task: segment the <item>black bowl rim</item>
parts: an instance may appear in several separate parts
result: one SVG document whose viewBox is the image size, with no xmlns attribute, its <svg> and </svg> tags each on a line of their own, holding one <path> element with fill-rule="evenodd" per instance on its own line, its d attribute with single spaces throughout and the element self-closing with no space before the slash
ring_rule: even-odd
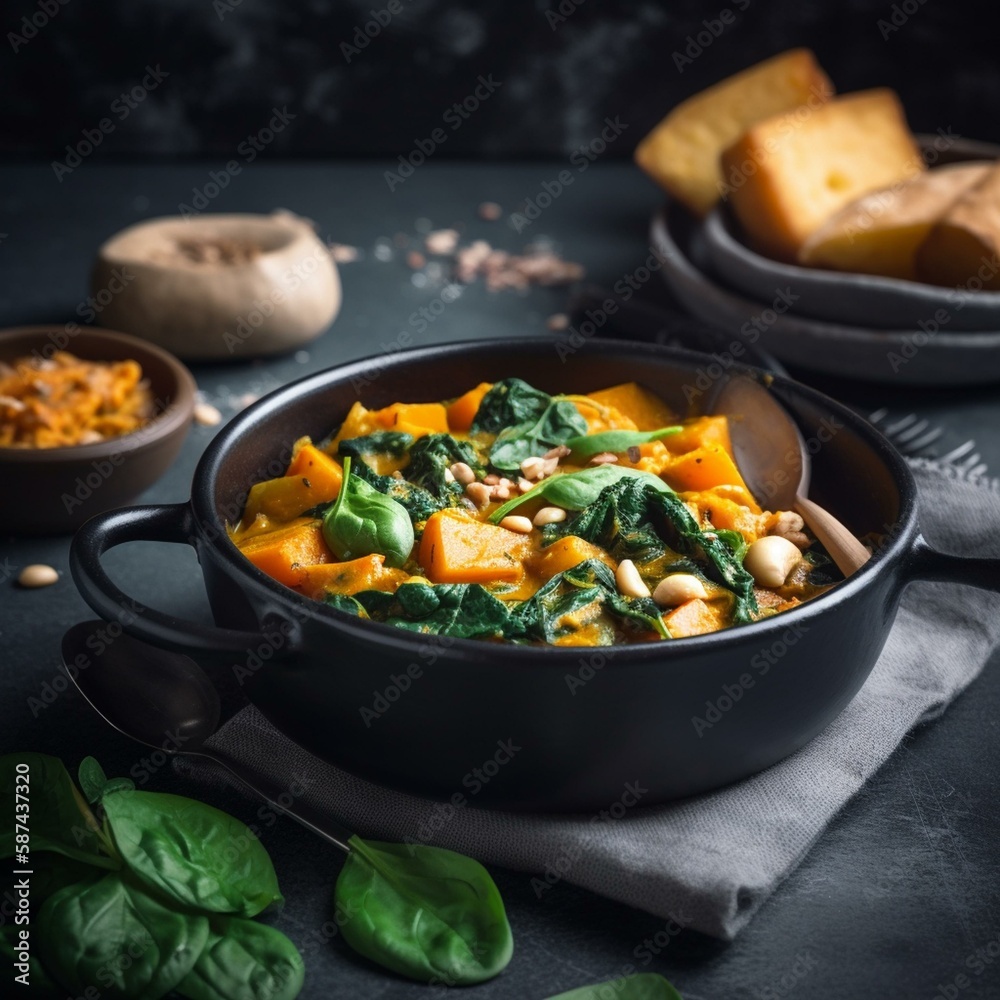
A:
<svg viewBox="0 0 1000 1000">
<path fill-rule="evenodd" d="M 647 663 L 711 648 L 742 646 L 754 636 L 764 641 L 815 615 L 850 600 L 887 572 L 909 549 L 916 534 L 916 484 L 904 460 L 877 429 L 834 399 L 786 376 L 772 375 L 752 366 L 734 365 L 734 370 L 763 374 L 815 403 L 830 407 L 871 446 L 885 463 L 901 494 L 897 522 L 900 527 L 860 570 L 828 592 L 791 610 L 750 624 L 679 639 L 594 647 L 525 646 L 451 637 L 440 646 L 439 657 L 515 665 L 535 664 L 543 657 L 562 670 L 571 662 L 613 649 L 616 662 Z M 493 338 L 426 345 L 396 352 L 387 360 L 382 353 L 337 365 L 303 377 L 269 393 L 236 416 L 216 436 L 201 457 L 193 476 L 191 505 L 197 524 L 214 526 L 205 539 L 235 572 L 272 599 L 305 610 L 305 617 L 317 617 L 339 627 L 359 643 L 375 643 L 414 654 L 429 640 L 423 633 L 409 633 L 377 622 L 365 621 L 305 597 L 269 577 L 242 556 L 217 516 L 209 487 L 234 438 L 250 423 L 265 419 L 295 397 L 329 383 L 371 371 L 372 362 L 392 366 L 459 355 L 552 348 L 546 341 L 531 341 L 524 338 Z M 589 353 L 634 354 L 704 363 L 716 360 L 711 354 L 638 342 L 595 338 L 580 348 Z"/>
<path fill-rule="evenodd" d="M 80 329 L 73 337 L 73 343 L 94 342 L 115 348 L 107 361 L 136 360 L 142 362 L 135 354 L 145 354 L 162 362 L 171 374 L 173 394 L 167 406 L 142 427 L 127 434 L 93 443 L 49 448 L 24 448 L 0 447 L 0 463 L 27 466 L 85 462 L 119 454 L 128 454 L 154 446 L 189 424 L 193 415 L 197 390 L 196 382 L 190 370 L 174 355 L 155 344 L 124 332 L 80 324 Z M 42 340 L 54 332 L 65 332 L 66 324 L 52 323 L 21 326 L 0 330 L 0 349 L 6 341 L 37 336 Z"/>
</svg>

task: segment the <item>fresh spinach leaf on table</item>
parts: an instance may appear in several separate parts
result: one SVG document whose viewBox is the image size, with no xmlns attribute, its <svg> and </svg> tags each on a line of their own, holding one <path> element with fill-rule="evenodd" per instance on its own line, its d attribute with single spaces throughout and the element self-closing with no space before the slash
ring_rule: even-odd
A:
<svg viewBox="0 0 1000 1000">
<path fill-rule="evenodd" d="M 30 848 L 32 852 L 52 851 L 105 869 L 117 869 L 120 865 L 114 850 L 62 762 L 59 758 L 37 753 L 16 753 L 0 757 L 2 771 L 4 816 L 13 818 L 22 812 L 16 803 L 17 764 L 27 765 L 30 806 L 30 819 L 26 818 L 30 831 Z M 0 829 L 0 857 L 10 857 L 15 853 L 16 829 L 14 822 L 4 823 Z"/>
<path fill-rule="evenodd" d="M 293 1000 L 301 990 L 304 977 L 304 963 L 298 950 L 286 936 L 268 925 L 238 917 L 212 917 L 206 943 L 193 967 L 177 985 L 175 990 L 191 1000 Z"/>
<path fill-rule="evenodd" d="M 471 428 L 472 434 L 487 433 L 496 435 L 489 454 L 490 464 L 501 472 L 516 473 L 526 458 L 540 456 L 570 438 L 586 434 L 588 424 L 574 404 L 566 398 L 551 396 L 515 377 L 496 382 L 482 399 Z"/>
<path fill-rule="evenodd" d="M 216 808 L 190 798 L 164 793 L 141 791 L 119 791 L 103 796 L 101 803 L 118 851 L 138 881 L 177 903 L 203 911 L 253 916 L 283 901 L 271 860 L 258 839 L 249 834 L 246 824 Z"/>
<path fill-rule="evenodd" d="M 509 963 L 513 950 L 512 935 L 500 894 L 488 872 L 477 861 L 451 851 L 427 845 L 382 843 L 351 837 L 351 852 L 337 880 L 334 897 L 345 940 L 358 952 L 385 967 L 411 978 L 449 986 L 479 983 L 497 975 Z"/>
<path fill-rule="evenodd" d="M 616 1000 L 682 1000 L 681 996 L 668 980 L 658 974 L 652 973 L 640 973 L 612 981 L 580 987 L 549 998 L 549 1000 L 607 1000 L 612 997 Z"/>
<path fill-rule="evenodd" d="M 193 967 L 208 940 L 209 922 L 204 915 L 173 910 L 121 873 L 109 873 L 99 880 L 67 886 L 48 899 L 39 914 L 37 939 L 43 963 L 63 986 L 80 994 L 99 985 L 114 996 L 154 1000 L 174 989 Z"/>
</svg>

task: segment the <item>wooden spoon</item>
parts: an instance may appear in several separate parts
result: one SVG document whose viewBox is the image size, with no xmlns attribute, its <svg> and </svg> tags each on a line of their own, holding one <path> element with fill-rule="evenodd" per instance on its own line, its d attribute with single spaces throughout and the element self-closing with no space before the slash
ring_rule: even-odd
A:
<svg viewBox="0 0 1000 1000">
<path fill-rule="evenodd" d="M 742 375 L 734 375 L 725 380 L 718 389 L 707 411 L 727 416 L 736 463 L 750 491 L 761 504 L 771 510 L 793 510 L 800 515 L 844 575 L 849 577 L 870 558 L 870 553 L 852 533 L 830 513 L 807 497 L 810 482 L 811 464 L 810 453 L 797 426 L 785 409 L 766 388 L 753 379 Z"/>
</svg>

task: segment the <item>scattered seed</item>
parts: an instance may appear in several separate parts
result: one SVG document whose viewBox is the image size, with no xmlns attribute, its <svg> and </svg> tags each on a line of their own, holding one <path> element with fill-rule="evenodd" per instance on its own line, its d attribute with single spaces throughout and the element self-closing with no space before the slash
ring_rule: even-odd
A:
<svg viewBox="0 0 1000 1000">
<path fill-rule="evenodd" d="M 25 567 L 20 573 L 17 579 L 20 586 L 27 589 L 42 588 L 56 583 L 59 578 L 59 573 L 55 568 L 44 564 L 32 564 Z"/>
<path fill-rule="evenodd" d="M 595 455 L 590 459 L 589 464 L 592 465 L 613 464 L 618 462 L 618 458 L 616 454 L 611 452 L 605 452 Z"/>
<path fill-rule="evenodd" d="M 496 474 L 489 474 L 484 477 L 483 482 L 488 485 L 493 486 L 500 484 L 500 476 Z"/>
<path fill-rule="evenodd" d="M 448 255 L 453 254 L 456 248 L 459 234 L 456 229 L 444 229 L 434 231 L 428 234 L 425 240 L 425 247 L 429 253 L 440 255 Z"/>
<path fill-rule="evenodd" d="M 535 484 L 525 478 L 521 478 L 518 482 L 518 486 L 521 492 L 522 493 L 526 493 L 532 489 Z"/>
<path fill-rule="evenodd" d="M 530 533 L 533 527 L 532 522 L 529 518 L 519 515 L 509 515 L 501 520 L 500 526 L 512 531 L 524 534 Z"/>
<path fill-rule="evenodd" d="M 495 221 L 501 217 L 503 213 L 502 207 L 498 204 L 494 202 L 484 202 L 479 205 L 478 212 L 480 218 L 486 221 Z"/>
<path fill-rule="evenodd" d="M 423 254 L 417 251 L 411 251 L 407 254 L 406 261 L 407 265 L 414 270 L 418 270 L 424 267 L 426 263 L 426 259 Z"/>
<path fill-rule="evenodd" d="M 569 325 L 570 319 L 566 314 L 560 313 L 550 315 L 546 323 L 547 328 L 552 331 L 560 331 L 566 329 Z"/>
<path fill-rule="evenodd" d="M 571 454 L 571 449 L 565 445 L 561 444 L 552 448 L 543 455 L 543 459 L 562 458 Z"/>
<path fill-rule="evenodd" d="M 337 263 L 347 263 L 357 261 L 361 253 L 358 248 L 350 245 L 334 243 L 330 243 L 328 248 L 332 260 Z"/>
<path fill-rule="evenodd" d="M 492 488 L 491 495 L 491 500 L 496 501 L 505 501 L 510 499 L 510 488 L 502 485 L 497 485 Z"/>
<path fill-rule="evenodd" d="M 566 519 L 567 513 L 565 509 L 557 506 L 547 506 L 540 509 L 535 515 L 533 519 L 534 525 L 540 527 L 547 524 L 562 522 Z"/>
<path fill-rule="evenodd" d="M 222 414 L 216 407 L 211 404 L 204 402 L 200 402 L 195 405 L 193 413 L 195 421 L 199 424 L 205 426 L 214 426 L 219 424 L 222 419 Z"/>
</svg>

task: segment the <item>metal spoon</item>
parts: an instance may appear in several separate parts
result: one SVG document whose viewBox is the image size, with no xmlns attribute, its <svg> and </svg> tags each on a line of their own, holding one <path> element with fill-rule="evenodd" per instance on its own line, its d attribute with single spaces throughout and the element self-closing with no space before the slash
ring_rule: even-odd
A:
<svg viewBox="0 0 1000 1000">
<path fill-rule="evenodd" d="M 288 790 L 257 774 L 218 749 L 205 750 L 203 745 L 217 730 L 220 714 L 219 694 L 204 671 L 187 655 L 163 650 L 123 634 L 107 641 L 96 630 L 108 630 L 107 622 L 89 621 L 71 627 L 62 638 L 62 657 L 70 677 L 84 698 L 110 725 L 128 737 L 167 754 L 211 761 L 227 769 L 236 779 L 275 808 L 348 854 L 351 833 L 304 803 L 298 802 L 294 809 L 279 803 Z"/>
<path fill-rule="evenodd" d="M 750 491 L 762 504 L 773 510 L 793 510 L 799 514 L 845 576 L 853 575 L 870 557 L 870 553 L 852 533 L 830 513 L 807 497 L 810 482 L 811 462 L 809 451 L 799 429 L 786 410 L 765 387 L 752 378 L 733 374 L 721 384 L 705 412 L 727 415 L 736 464 Z"/>
</svg>

